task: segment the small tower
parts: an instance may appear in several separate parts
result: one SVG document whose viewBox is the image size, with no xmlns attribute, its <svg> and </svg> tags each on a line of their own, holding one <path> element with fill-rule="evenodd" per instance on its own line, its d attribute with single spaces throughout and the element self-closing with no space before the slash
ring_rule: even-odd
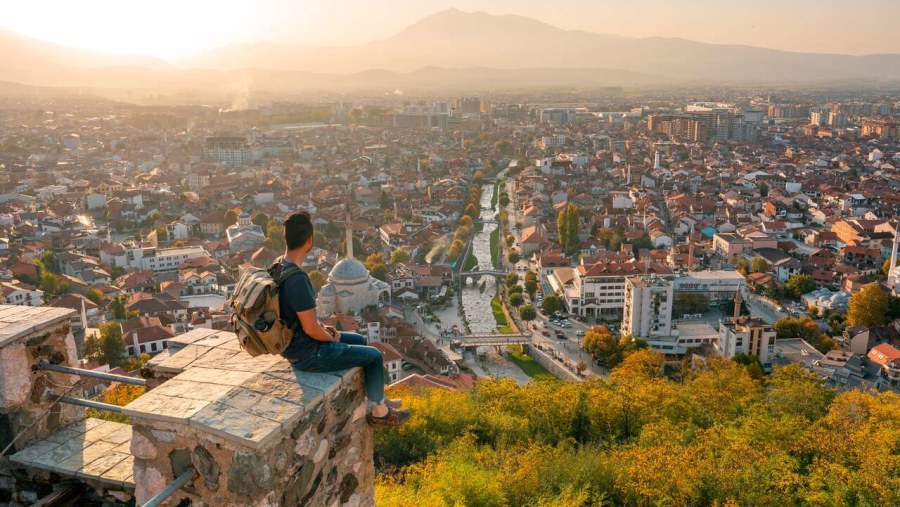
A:
<svg viewBox="0 0 900 507">
<path fill-rule="evenodd" d="M 734 306 L 734 318 L 737 319 L 741 316 L 741 310 L 742 298 L 740 290 L 738 290 L 735 295 Z"/>
<path fill-rule="evenodd" d="M 350 211 L 350 205 L 348 201 L 346 211 L 346 258 L 353 259 L 353 241 L 352 230 L 353 226 L 352 219 Z"/>
<path fill-rule="evenodd" d="M 694 262 L 694 242 L 689 239 L 688 243 L 689 245 L 688 251 L 687 268 L 688 272 L 692 270 Z"/>
<path fill-rule="evenodd" d="M 896 273 L 897 267 L 898 246 L 900 246 L 900 219 L 898 221 L 894 235 L 889 267 L 887 283 L 889 288 L 892 292 L 895 292 L 895 288 L 900 281 L 900 276 Z"/>
<path fill-rule="evenodd" d="M 659 150 L 657 149 L 655 153 L 654 164 L 654 170 L 658 170 L 661 169 L 661 158 Z"/>
</svg>

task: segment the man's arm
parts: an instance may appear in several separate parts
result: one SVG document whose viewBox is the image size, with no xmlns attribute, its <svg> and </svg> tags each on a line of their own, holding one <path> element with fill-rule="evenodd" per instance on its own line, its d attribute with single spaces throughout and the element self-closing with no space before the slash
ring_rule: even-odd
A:
<svg viewBox="0 0 900 507">
<path fill-rule="evenodd" d="M 308 310 L 297 312 L 297 315 L 304 332 L 312 338 L 319 341 L 328 342 L 339 341 L 339 335 L 333 335 L 327 331 L 325 327 L 321 325 L 316 316 L 315 309 Z"/>
</svg>

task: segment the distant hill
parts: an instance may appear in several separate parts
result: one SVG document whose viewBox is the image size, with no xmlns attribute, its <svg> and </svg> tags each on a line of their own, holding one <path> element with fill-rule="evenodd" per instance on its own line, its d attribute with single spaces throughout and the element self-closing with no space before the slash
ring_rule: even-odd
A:
<svg viewBox="0 0 900 507">
<path fill-rule="evenodd" d="M 268 68 L 334 73 L 349 73 L 375 68 L 407 72 L 426 67 L 518 69 L 529 68 L 601 68 L 659 76 L 674 80 L 749 81 L 799 81 L 855 78 L 900 79 L 900 54 L 860 56 L 798 53 L 738 45 L 715 45 L 674 38 L 635 38 L 560 29 L 533 19 L 512 15 L 500 16 L 449 9 L 427 17 L 384 40 L 346 48 L 318 48 L 263 45 L 225 47 L 178 63 L 194 67 L 226 69 L 244 67 L 255 61 Z"/>
<path fill-rule="evenodd" d="M 0 80 L 38 86 L 83 87 L 111 90 L 139 90 L 153 94 L 193 91 L 220 93 L 269 91 L 276 92 L 325 89 L 500 89 L 530 87 L 578 87 L 653 84 L 677 82 L 753 82 L 803 83 L 812 81 L 900 79 L 900 54 L 857 56 L 795 53 L 746 46 L 705 44 L 682 39 L 634 38 L 561 29 L 530 18 L 472 13 L 452 9 L 431 15 L 383 40 L 349 47 L 290 46 L 264 43 L 228 46 L 172 63 L 153 57 L 113 54 L 69 48 L 0 30 Z"/>
</svg>

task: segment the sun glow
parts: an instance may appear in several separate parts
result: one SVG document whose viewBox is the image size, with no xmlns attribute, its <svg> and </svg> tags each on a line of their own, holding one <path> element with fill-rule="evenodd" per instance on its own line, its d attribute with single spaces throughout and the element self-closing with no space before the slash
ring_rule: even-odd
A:
<svg viewBox="0 0 900 507">
<path fill-rule="evenodd" d="M 143 54 L 171 58 L 184 56 L 219 46 L 244 33 L 247 16 L 254 4 L 249 0 L 156 0 L 151 2 L 134 0 L 102 0 L 66 1 L 28 0 L 4 2 L 0 19 L 0 27 L 33 37 L 68 46 L 109 52 Z"/>
</svg>

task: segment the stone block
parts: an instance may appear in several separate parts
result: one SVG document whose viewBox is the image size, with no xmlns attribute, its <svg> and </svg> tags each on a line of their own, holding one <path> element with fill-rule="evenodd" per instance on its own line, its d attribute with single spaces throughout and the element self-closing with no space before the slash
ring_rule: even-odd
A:
<svg viewBox="0 0 900 507">
<path fill-rule="evenodd" d="M 234 387 L 223 384 L 216 384 L 201 382 L 194 382 L 177 377 L 164 383 L 152 391 L 154 393 L 160 395 L 212 402 L 216 401 Z"/>
<path fill-rule="evenodd" d="M 210 401 L 193 400 L 185 398 L 173 397 L 157 394 L 157 390 L 153 390 L 142 395 L 124 407 L 121 412 L 129 417 L 165 421 L 186 424 L 192 416 L 208 405 Z"/>
<path fill-rule="evenodd" d="M 196 382 L 202 382 L 221 385 L 238 386 L 258 374 L 254 372 L 231 371 L 224 369 L 197 367 L 193 367 L 188 369 L 177 377 L 180 380 Z"/>
<path fill-rule="evenodd" d="M 266 419 L 221 403 L 211 403 L 191 418 L 190 425 L 196 429 L 209 432 L 239 445 L 255 449 L 261 449 L 279 440 L 282 436 L 283 431 L 280 423 Z"/>
<path fill-rule="evenodd" d="M 228 491 L 242 497 L 251 497 L 263 495 L 270 492 L 274 486 L 275 482 L 265 455 L 255 452 L 236 452 L 229 472 Z"/>
<path fill-rule="evenodd" d="M 0 349 L 0 409 L 11 409 L 27 401 L 32 389 L 32 376 L 31 367 L 24 343 L 16 342 Z"/>
</svg>

